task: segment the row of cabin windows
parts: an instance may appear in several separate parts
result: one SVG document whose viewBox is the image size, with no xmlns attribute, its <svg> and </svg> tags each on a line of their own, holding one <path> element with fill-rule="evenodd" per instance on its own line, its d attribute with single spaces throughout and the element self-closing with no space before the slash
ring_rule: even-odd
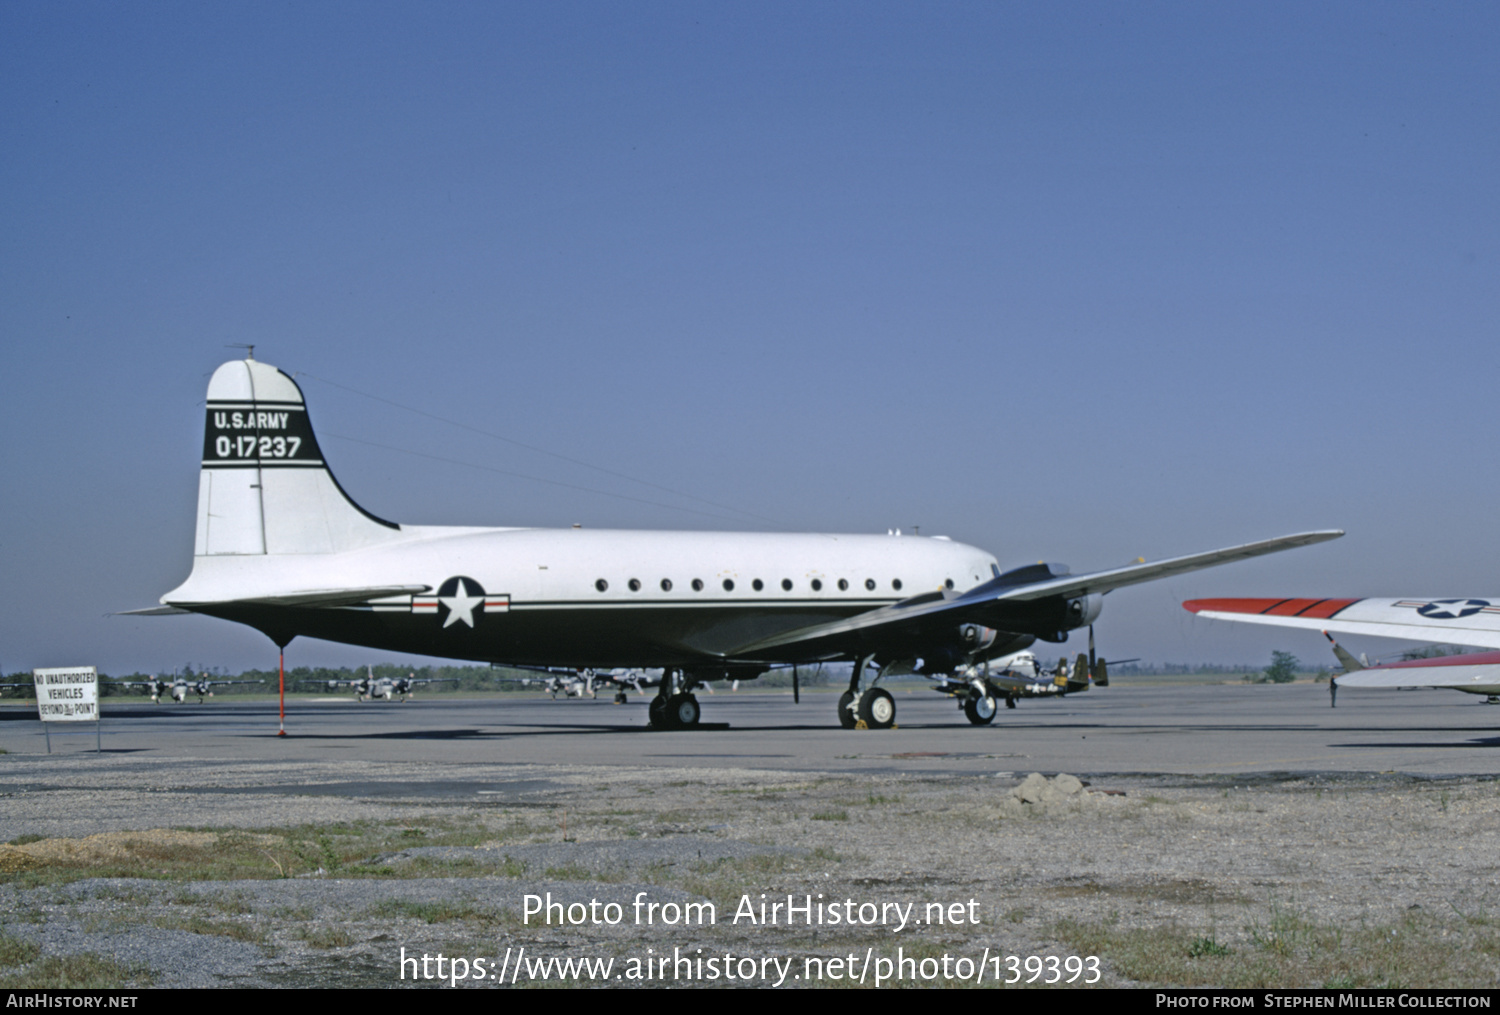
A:
<svg viewBox="0 0 1500 1015">
<path fill-rule="evenodd" d="M 632 577 L 626 584 L 630 591 L 637 592 L 642 589 L 642 581 Z M 603 593 L 610 587 L 607 579 L 599 578 L 595 583 L 596 591 Z M 671 579 L 663 578 L 660 582 L 660 587 L 663 592 L 671 592 L 674 586 Z M 721 584 L 725 592 L 732 592 L 736 586 L 734 580 L 725 578 Z M 701 592 L 706 584 L 700 579 L 695 578 L 690 583 L 693 591 Z M 811 589 L 815 592 L 823 590 L 823 580 L 813 578 L 810 583 Z M 791 579 L 782 579 L 780 585 L 784 591 L 792 591 L 795 585 Z M 752 589 L 757 592 L 762 591 L 766 584 L 758 578 L 751 582 Z M 841 591 L 848 591 L 850 582 L 846 579 L 838 579 L 837 588 Z M 866 590 L 873 591 L 878 587 L 875 579 L 866 579 L 864 583 Z M 900 578 L 891 580 L 892 590 L 899 591 L 904 587 Z M 949 591 L 954 588 L 953 579 L 947 579 L 944 584 Z"/>
</svg>

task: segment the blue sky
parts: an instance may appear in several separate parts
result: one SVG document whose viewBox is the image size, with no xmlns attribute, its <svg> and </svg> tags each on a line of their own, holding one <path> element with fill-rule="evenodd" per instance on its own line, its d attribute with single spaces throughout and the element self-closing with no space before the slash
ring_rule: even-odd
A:
<svg viewBox="0 0 1500 1015">
<path fill-rule="evenodd" d="M 0 7 L 0 366 L 8 393 L 0 491 L 0 668 L 94 662 L 108 670 L 265 665 L 273 650 L 257 633 L 208 619 L 107 619 L 108 611 L 151 605 L 189 570 L 204 385 L 232 343 L 256 343 L 257 357 L 300 375 L 324 449 L 346 490 L 377 514 L 409 522 L 868 531 L 916 525 L 991 549 L 1006 565 L 1049 559 L 1089 569 L 1320 527 L 1350 530 L 1331 544 L 1111 595 L 1098 633 L 1108 653 L 1168 660 L 1260 661 L 1279 647 L 1322 662 L 1317 636 L 1206 624 L 1176 604 L 1206 594 L 1498 595 L 1492 426 L 1499 315 L 1500 11 L 1486 4 L 100 4 L 15 2 Z M 655 484 L 628 481 L 442 424 L 353 392 L 368 393 Z M 359 664 L 368 652 L 297 641 L 291 662 Z M 656 486 L 738 508 L 721 512 Z"/>
</svg>

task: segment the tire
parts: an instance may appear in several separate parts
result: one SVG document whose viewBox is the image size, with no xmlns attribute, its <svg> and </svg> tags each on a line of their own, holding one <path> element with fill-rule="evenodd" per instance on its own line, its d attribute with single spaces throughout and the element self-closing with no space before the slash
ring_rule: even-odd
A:
<svg viewBox="0 0 1500 1015">
<path fill-rule="evenodd" d="M 970 723 L 976 725 L 988 725 L 993 721 L 998 711 L 998 703 L 995 697 L 987 693 L 983 695 L 971 694 L 964 701 L 963 710 Z"/>
<path fill-rule="evenodd" d="M 858 708 L 859 718 L 863 720 L 869 729 L 887 729 L 895 724 L 896 706 L 892 696 L 880 687 L 867 689 L 860 697 Z"/>
<path fill-rule="evenodd" d="M 855 697 L 852 692 L 845 692 L 838 701 L 837 710 L 840 726 L 845 729 L 853 729 L 856 724 L 856 718 L 853 711 Z"/>
<path fill-rule="evenodd" d="M 627 704 L 627 696 L 623 691 L 614 695 L 614 704 Z"/>
<path fill-rule="evenodd" d="M 658 695 L 652 699 L 648 709 L 649 725 L 655 729 L 663 729 L 668 728 L 667 713 L 668 700 L 662 696 Z"/>
<path fill-rule="evenodd" d="M 668 701 L 667 714 L 672 728 L 683 729 L 695 727 L 701 718 L 701 708 L 695 697 L 690 694 L 678 694 Z"/>
</svg>

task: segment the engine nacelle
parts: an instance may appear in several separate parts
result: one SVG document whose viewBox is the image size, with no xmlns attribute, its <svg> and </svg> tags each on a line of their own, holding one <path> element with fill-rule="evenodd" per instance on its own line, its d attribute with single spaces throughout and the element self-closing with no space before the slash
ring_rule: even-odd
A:
<svg viewBox="0 0 1500 1015">
<path fill-rule="evenodd" d="M 982 652 L 992 646 L 998 634 L 996 630 L 975 624 L 967 624 L 959 628 L 960 639 L 964 649 L 970 653 Z"/>
<path fill-rule="evenodd" d="M 1102 611 L 1102 594 L 1095 593 L 1082 597 L 1069 600 L 1066 605 L 1066 614 L 1071 628 L 1083 627 L 1093 623 L 1099 616 Z"/>
</svg>

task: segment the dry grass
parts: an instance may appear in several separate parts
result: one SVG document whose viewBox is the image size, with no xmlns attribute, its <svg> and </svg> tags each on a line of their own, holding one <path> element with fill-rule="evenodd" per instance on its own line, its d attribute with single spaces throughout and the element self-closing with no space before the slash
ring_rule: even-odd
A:
<svg viewBox="0 0 1500 1015">
<path fill-rule="evenodd" d="M 1175 925 L 1127 928 L 1112 924 L 1062 920 L 1053 931 L 1080 954 L 1098 955 L 1122 977 L 1150 986 L 1254 988 L 1469 988 L 1498 981 L 1494 959 L 1500 939 L 1487 927 L 1463 918 L 1439 919 L 1416 912 L 1393 924 L 1342 927 L 1313 920 L 1293 907 L 1273 904 L 1264 916 L 1249 919 L 1240 929 L 1186 927 Z"/>
<path fill-rule="evenodd" d="M 19 971 L 0 976 L 0 989 L 106 989 L 147 986 L 153 981 L 151 971 L 141 967 L 127 966 L 107 957 L 85 952 L 64 956 L 48 956 Z"/>
</svg>

